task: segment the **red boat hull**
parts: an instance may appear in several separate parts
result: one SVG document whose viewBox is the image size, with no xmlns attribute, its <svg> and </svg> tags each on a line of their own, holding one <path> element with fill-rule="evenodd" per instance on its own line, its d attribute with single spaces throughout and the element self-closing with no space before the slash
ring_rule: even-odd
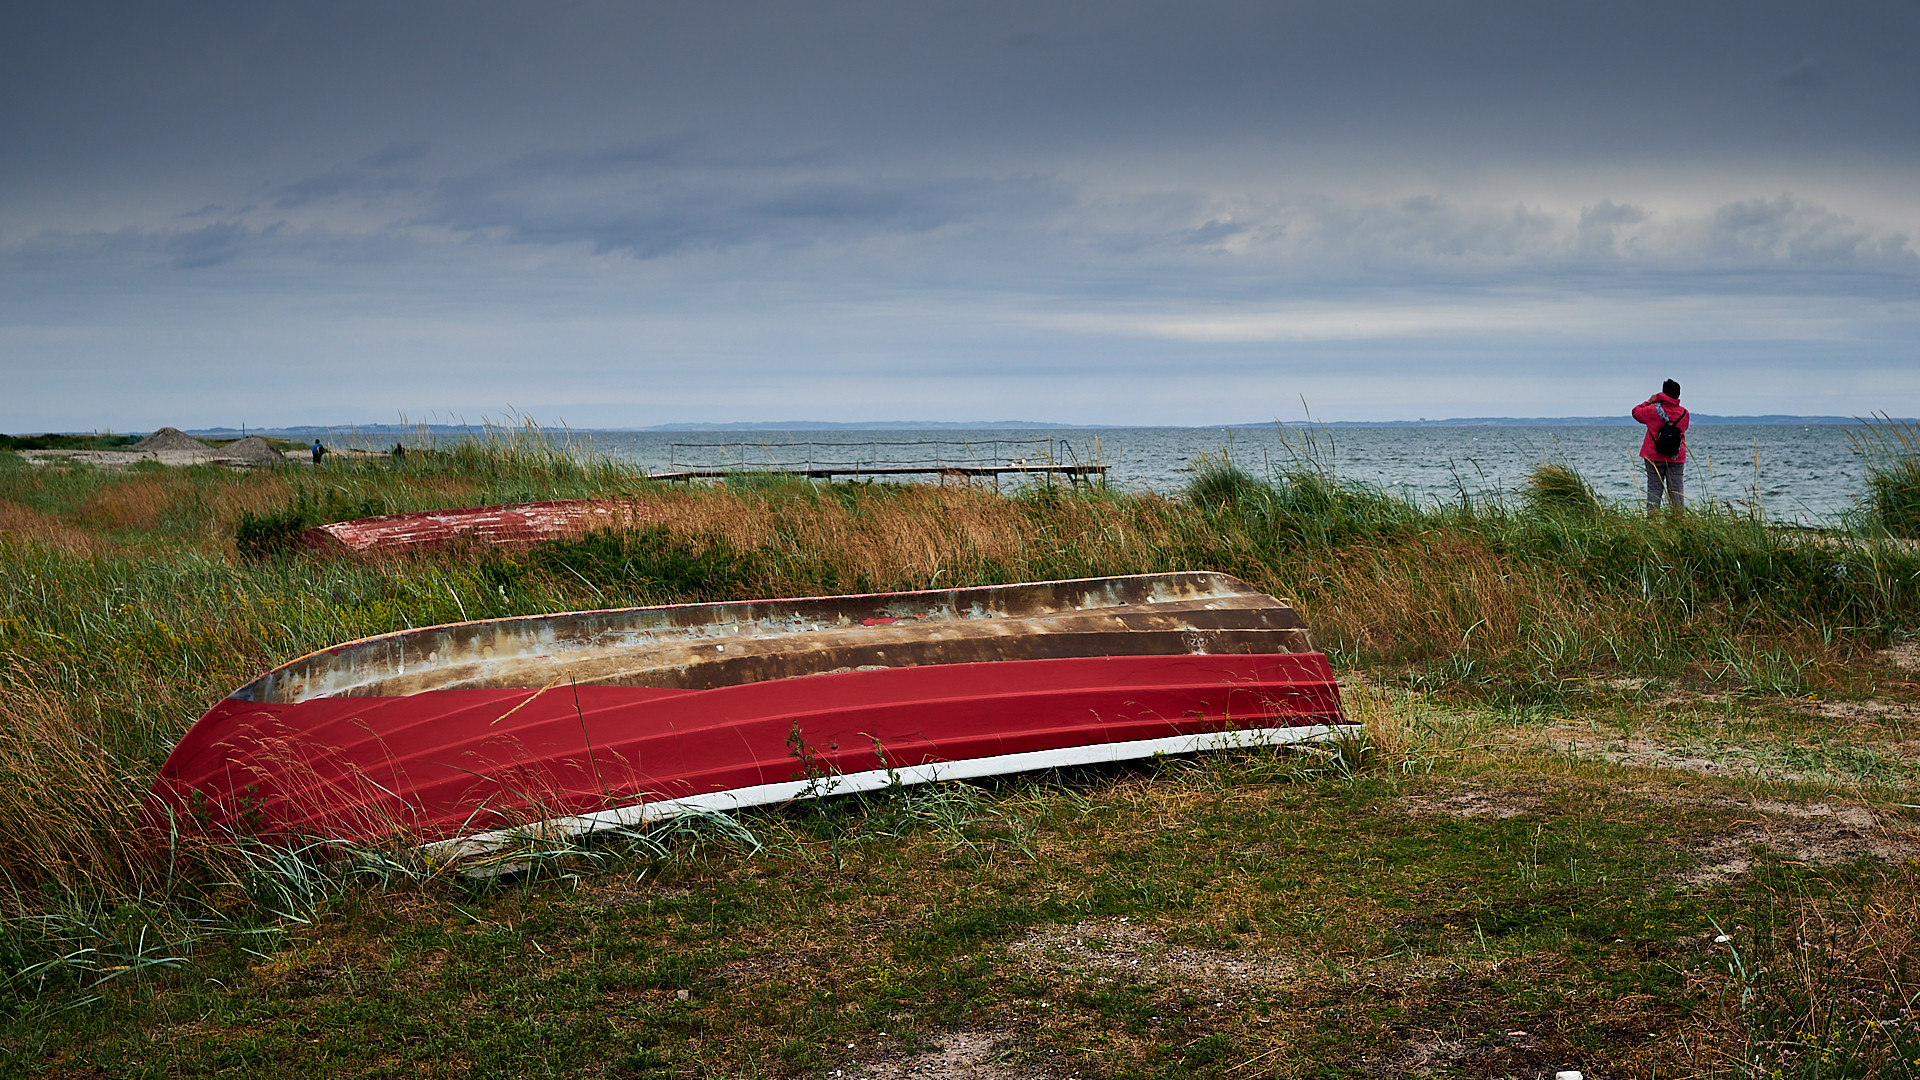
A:
<svg viewBox="0 0 1920 1080">
<path fill-rule="evenodd" d="M 812 782 L 816 791 L 875 786 L 892 772 L 920 780 L 1014 770 L 978 763 L 1074 764 L 1174 750 L 1280 742 L 1327 732 L 1342 723 L 1336 685 L 1323 653 L 1081 657 L 863 670 L 700 690 L 622 686 L 555 686 L 544 689 L 450 689 L 393 697 L 337 697 L 282 704 L 228 698 L 206 714 L 169 757 L 154 793 L 162 806 L 217 829 L 366 841 L 398 836 L 421 842 L 489 834 L 535 822 L 569 818 L 573 829 L 638 822 L 663 804 L 723 808 L 791 797 Z"/>
<path fill-rule="evenodd" d="M 488 546 L 529 547 L 548 540 L 579 536 L 595 530 L 632 528 L 646 523 L 644 505 L 603 500 L 561 500 L 376 516 L 310 527 L 301 536 L 301 545 L 318 553 L 355 554 L 436 550 L 465 538 Z"/>
<path fill-rule="evenodd" d="M 509 842 L 520 832 L 580 833 L 695 809 L 727 809 L 816 794 L 1325 736 L 1343 728 L 1336 685 L 1326 659 L 1289 606 L 1225 574 L 1186 572 L 901 593 L 747 601 L 547 614 L 419 628 L 348 642 L 285 663 L 232 692 L 185 734 L 163 766 L 149 802 L 156 824 L 198 823 L 216 833 L 369 841 L 396 838 L 462 852 Z"/>
</svg>

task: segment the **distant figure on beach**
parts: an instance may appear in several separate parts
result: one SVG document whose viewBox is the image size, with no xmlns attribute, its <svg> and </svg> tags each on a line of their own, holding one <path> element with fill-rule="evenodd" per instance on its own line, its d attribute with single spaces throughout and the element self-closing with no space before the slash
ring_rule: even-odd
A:
<svg viewBox="0 0 1920 1080">
<path fill-rule="evenodd" d="M 311 447 L 312 462 L 316 466 L 321 465 L 323 456 L 327 453 L 327 448 L 324 447 L 320 440 L 316 438 Z"/>
<path fill-rule="evenodd" d="M 400 461 L 404 459 L 406 452 L 403 444 L 398 442 L 391 452 L 391 457 L 396 461 Z"/>
<path fill-rule="evenodd" d="M 1647 428 L 1640 453 L 1644 463 L 1647 481 L 1647 512 L 1650 517 L 1659 511 L 1663 493 L 1676 513 L 1685 509 L 1684 486 L 1685 436 L 1690 420 L 1688 411 L 1679 404 L 1680 384 L 1670 379 L 1664 382 L 1661 391 L 1633 408 L 1632 417 Z M 1678 438 L 1662 439 L 1662 430 L 1670 423 L 1678 432 Z"/>
</svg>

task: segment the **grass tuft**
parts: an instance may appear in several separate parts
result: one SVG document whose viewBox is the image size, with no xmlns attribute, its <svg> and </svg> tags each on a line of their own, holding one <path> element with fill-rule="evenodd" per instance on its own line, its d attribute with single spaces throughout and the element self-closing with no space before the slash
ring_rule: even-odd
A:
<svg viewBox="0 0 1920 1080">
<path fill-rule="evenodd" d="M 1594 516 L 1601 511 L 1601 502 L 1587 481 L 1575 470 L 1567 466 L 1549 462 L 1537 466 L 1528 477 L 1525 495 L 1527 510 L 1537 514 L 1571 514 L 1586 517 Z"/>
<path fill-rule="evenodd" d="M 1890 535 L 1907 538 L 1920 537 L 1920 425 L 1894 420 L 1882 414 L 1869 421 L 1862 430 L 1848 433 L 1855 450 L 1864 459 L 1868 492 L 1864 509 L 1868 520 Z"/>
</svg>

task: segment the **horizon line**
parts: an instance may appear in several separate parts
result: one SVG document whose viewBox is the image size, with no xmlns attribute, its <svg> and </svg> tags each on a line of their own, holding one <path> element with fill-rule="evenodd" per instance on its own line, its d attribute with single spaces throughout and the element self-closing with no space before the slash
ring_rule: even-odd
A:
<svg viewBox="0 0 1920 1080">
<path fill-rule="evenodd" d="M 1624 415 L 1528 417 L 1488 416 L 1373 420 L 1273 420 L 1188 424 L 1076 423 L 1023 420 L 969 421 L 902 420 L 827 421 L 794 419 L 775 421 L 687 421 L 650 425 L 573 427 L 562 420 L 552 424 L 532 423 L 539 429 L 603 433 L 657 433 L 661 434 L 735 431 L 884 430 L 1097 430 L 1212 429 L 1344 427 L 1635 426 L 1638 422 Z M 190 433 L 246 433 L 372 431 L 399 433 L 423 429 L 442 433 L 502 426 L 484 418 L 478 422 L 443 423 L 351 422 L 324 424 L 306 423 L 228 426 L 199 426 L 177 429 Z M 1818 414 L 1692 414 L 1693 423 L 1716 425 L 1785 426 L 1800 424 L 1811 426 L 1862 425 L 1875 423 L 1920 424 L 1920 418 Z M 35 435 L 116 435 L 152 433 L 106 429 L 10 433 L 19 438 Z"/>
</svg>

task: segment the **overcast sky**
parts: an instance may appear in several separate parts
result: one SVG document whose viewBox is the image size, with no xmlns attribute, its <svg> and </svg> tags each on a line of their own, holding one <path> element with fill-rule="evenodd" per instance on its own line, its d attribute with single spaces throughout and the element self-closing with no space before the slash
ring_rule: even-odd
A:
<svg viewBox="0 0 1920 1080">
<path fill-rule="evenodd" d="M 587 427 L 703 421 L 917 419 L 1197 425 L 1313 415 L 1326 420 L 1616 414 L 1672 376 L 1701 413 L 1920 414 L 1920 3 L 1621 2 L 900 3 L 171 3 L 0 6 L 0 430 L 253 426 L 527 415 Z"/>
</svg>

